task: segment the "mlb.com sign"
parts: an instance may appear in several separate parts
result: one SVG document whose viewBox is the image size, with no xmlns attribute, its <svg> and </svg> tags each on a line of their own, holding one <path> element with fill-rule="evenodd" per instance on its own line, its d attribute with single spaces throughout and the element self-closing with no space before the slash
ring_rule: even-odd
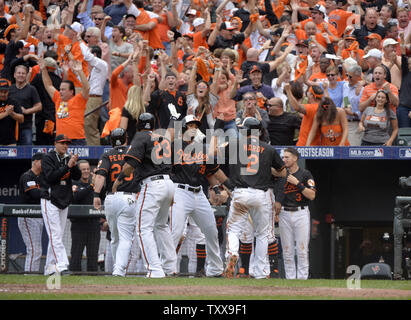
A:
<svg viewBox="0 0 411 320">
<path fill-rule="evenodd" d="M 349 157 L 352 158 L 383 158 L 384 156 L 384 149 L 382 148 L 350 148 L 349 151 Z"/>
</svg>

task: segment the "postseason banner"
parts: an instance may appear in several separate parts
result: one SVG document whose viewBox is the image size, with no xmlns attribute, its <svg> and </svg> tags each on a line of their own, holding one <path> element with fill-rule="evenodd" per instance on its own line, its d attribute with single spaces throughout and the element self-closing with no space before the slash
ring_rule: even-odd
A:
<svg viewBox="0 0 411 320">
<path fill-rule="evenodd" d="M 316 147 L 295 147 L 299 152 L 302 159 L 319 159 L 342 160 L 360 159 L 377 160 L 407 160 L 411 159 L 411 146 L 399 147 L 400 146 L 386 147 L 379 146 L 373 147 Z M 32 155 L 37 152 L 41 152 L 45 153 L 53 150 L 53 146 L 38 146 L 34 147 L 24 146 L 19 146 L 15 147 L 0 147 L 0 159 L 31 159 Z M 78 146 L 68 148 L 68 153 L 79 154 L 79 159 L 98 160 L 103 153 L 111 149 L 109 146 L 92 146 L 88 147 Z M 275 147 L 281 156 L 284 150 L 287 146 Z"/>
</svg>

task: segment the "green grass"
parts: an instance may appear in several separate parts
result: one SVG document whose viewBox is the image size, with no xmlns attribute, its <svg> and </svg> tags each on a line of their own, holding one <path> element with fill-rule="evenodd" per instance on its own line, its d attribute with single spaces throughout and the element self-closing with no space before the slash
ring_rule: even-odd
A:
<svg viewBox="0 0 411 320">
<path fill-rule="evenodd" d="M 199 295 L 191 296 L 142 295 L 136 295 L 126 292 L 116 295 L 110 293 L 106 295 L 92 294 L 70 294 L 55 292 L 44 292 L 35 294 L 26 292 L 14 293 L 2 292 L 1 288 L 8 284 L 38 284 L 43 285 L 46 290 L 46 276 L 2 275 L 0 275 L 0 300 L 13 300 L 17 299 L 30 300 L 46 300 L 50 299 L 55 300 L 130 300 L 184 300 L 188 299 L 203 300 L 211 299 L 226 300 L 271 300 L 275 299 L 286 300 L 290 299 L 295 300 L 335 300 L 335 297 L 327 296 L 304 296 L 264 295 L 254 296 L 247 293 L 247 287 L 266 287 L 287 288 L 297 287 L 304 288 L 325 287 L 332 288 L 346 288 L 346 280 L 311 279 L 306 281 L 299 280 L 271 279 L 266 280 L 244 279 L 204 278 L 181 278 L 147 279 L 139 277 L 116 278 L 108 276 L 74 276 L 62 277 L 61 282 L 61 286 L 68 285 L 76 286 L 99 285 L 112 286 L 116 285 L 139 286 L 213 286 L 225 287 L 227 286 L 244 287 L 238 289 L 241 295 L 219 296 L 203 296 Z M 411 300 L 411 281 L 364 280 L 361 280 L 361 289 L 391 289 L 406 290 L 410 293 L 408 297 L 404 297 L 398 298 L 404 300 Z M 357 299 L 363 300 L 372 298 L 362 297 Z M 346 300 L 351 299 L 343 297 L 337 299 Z"/>
</svg>

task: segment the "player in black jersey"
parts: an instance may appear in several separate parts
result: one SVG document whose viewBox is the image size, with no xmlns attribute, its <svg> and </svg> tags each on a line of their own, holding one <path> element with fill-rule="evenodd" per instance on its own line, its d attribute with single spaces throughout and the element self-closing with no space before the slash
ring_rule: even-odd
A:
<svg viewBox="0 0 411 320">
<path fill-rule="evenodd" d="M 112 275 L 125 277 L 131 246 L 135 232 L 137 195 L 140 188 L 137 178 L 133 172 L 129 177 L 125 178 L 123 183 L 117 189 L 115 193 L 109 191 L 105 198 L 105 213 L 111 234 L 111 246 L 114 264 L 114 269 Z M 127 146 L 126 131 L 120 127 L 111 132 L 110 138 L 113 148 L 102 155 L 97 167 L 95 183 L 94 200 L 94 206 L 97 210 L 101 208 L 101 192 L 105 182 L 107 186 L 106 190 L 111 190 L 114 182 L 120 174 L 121 170 L 127 150 Z"/>
<path fill-rule="evenodd" d="M 288 279 L 307 279 L 309 272 L 309 260 L 308 251 L 310 231 L 310 214 L 308 206 L 310 201 L 315 199 L 316 193 L 315 183 L 312 175 L 308 170 L 299 168 L 298 164 L 299 154 L 295 148 L 288 148 L 284 150 L 283 160 L 289 172 L 286 178 L 280 178 L 280 183 L 285 188 L 278 193 L 275 198 L 283 205 L 279 215 L 279 225 L 286 277 Z M 297 253 L 297 268 L 294 260 L 295 250 Z"/>
<path fill-rule="evenodd" d="M 187 217 L 190 216 L 204 235 L 206 243 L 207 267 L 205 271 L 206 276 L 221 276 L 223 269 L 223 263 L 221 259 L 218 240 L 218 232 L 214 215 L 210 204 L 206 196 L 203 191 L 202 185 L 205 178 L 210 181 L 210 185 L 215 185 L 217 180 L 213 175 L 226 178 L 223 172 L 219 169 L 219 165 L 214 163 L 207 163 L 209 156 L 205 145 L 195 142 L 194 139 L 201 124 L 199 120 L 192 115 L 187 115 L 182 122 L 182 133 L 183 137 L 181 146 L 177 146 L 173 144 L 173 164 L 171 178 L 175 185 L 174 203 L 170 209 L 170 226 L 175 246 L 177 247 L 185 227 Z"/>
<path fill-rule="evenodd" d="M 43 218 L 34 218 L 18 217 L 18 226 L 24 242 L 26 246 L 25 272 L 40 272 L 40 263 L 42 252 L 41 239 L 43 227 Z M 40 204 L 40 199 L 42 191 L 40 187 L 45 185 L 41 175 L 41 161 L 43 157 L 44 153 L 35 153 L 32 158 L 32 164 L 31 169 L 22 174 L 19 181 L 19 193 L 23 204 Z"/>
<path fill-rule="evenodd" d="M 177 257 L 168 222 L 168 212 L 174 196 L 174 185 L 169 175 L 171 171 L 171 144 L 169 140 L 152 132 L 154 125 L 154 116 L 149 113 L 144 113 L 139 116 L 138 127 L 140 131 L 136 133 L 124 159 L 125 163 L 122 171 L 113 186 L 114 192 L 135 169 L 138 173 L 141 184 L 141 191 L 137 203 L 137 233 L 139 237 L 141 249 L 143 253 L 145 267 L 148 271 L 146 277 L 151 278 L 162 278 L 168 275 L 177 274 Z"/>
<path fill-rule="evenodd" d="M 229 278 L 233 277 L 238 258 L 239 246 L 239 239 L 244 225 L 248 219 L 248 214 L 250 214 L 253 224 L 256 240 L 253 270 L 249 271 L 256 279 L 267 278 L 270 272 L 269 268 L 266 264 L 267 250 L 268 246 L 269 216 L 272 206 L 271 200 L 267 191 L 271 185 L 272 167 L 282 176 L 286 176 L 286 170 L 283 162 L 275 149 L 270 145 L 261 141 L 260 136 L 262 128 L 261 122 L 255 118 L 247 117 L 243 122 L 239 131 L 245 135 L 239 138 L 234 144 L 230 142 L 229 167 L 229 183 L 225 183 L 226 186 L 231 184 L 232 194 L 232 198 L 227 225 L 227 239 L 228 247 L 226 255 L 228 260 L 227 266 L 225 272 L 225 276 Z"/>
</svg>

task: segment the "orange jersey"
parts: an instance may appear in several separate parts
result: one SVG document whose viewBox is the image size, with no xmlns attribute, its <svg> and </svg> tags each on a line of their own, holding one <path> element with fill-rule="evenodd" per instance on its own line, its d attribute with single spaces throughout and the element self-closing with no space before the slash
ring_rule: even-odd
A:
<svg viewBox="0 0 411 320">
<path fill-rule="evenodd" d="M 59 49 L 59 52 L 64 52 L 63 57 L 64 60 L 68 60 L 68 56 L 67 55 L 64 51 L 65 46 L 68 45 L 72 44 L 71 53 L 72 54 L 75 61 L 81 61 L 82 63 L 82 68 L 84 73 L 87 78 L 89 73 L 88 67 L 88 63 L 84 60 L 84 57 L 81 51 L 80 45 L 78 41 L 74 43 L 72 43 L 71 39 L 61 34 L 59 34 L 57 42 L 57 45 Z M 68 76 L 68 80 L 72 81 L 74 83 L 75 87 L 82 87 L 81 81 L 77 78 L 77 76 L 73 73 L 71 69 L 69 69 Z"/>
<path fill-rule="evenodd" d="M 327 24 L 328 28 L 329 31 L 337 38 L 338 38 L 338 34 L 336 28 L 332 25 L 331 24 L 324 21 L 324 22 L 320 24 L 316 24 L 317 30 L 321 33 L 325 33 L 326 31 L 324 27 L 324 24 Z M 305 24 L 308 22 L 313 21 L 313 20 L 314 19 L 310 18 L 300 22 L 301 25 L 303 29 L 305 28 Z M 330 39 L 331 41 L 333 40 L 331 39 Z"/>
<path fill-rule="evenodd" d="M 113 72 L 111 76 L 110 83 L 110 109 L 119 108 L 122 110 L 127 99 L 127 97 L 128 89 L 134 84 L 129 84 L 127 88 L 119 77 L 120 73 L 124 70 L 124 66 L 120 64 Z"/>
<path fill-rule="evenodd" d="M 330 125 L 322 124 L 320 128 L 321 134 L 321 140 L 320 145 L 327 146 L 337 146 L 341 143 L 343 132 L 343 130 L 340 124 L 334 124 Z M 348 141 L 348 139 L 346 139 L 345 146 L 349 146 L 350 145 Z"/>
<path fill-rule="evenodd" d="M 61 100 L 60 92 L 56 90 L 52 99 L 55 104 L 56 116 L 56 135 L 65 134 L 71 139 L 85 139 L 84 122 L 84 112 L 86 108 L 87 101 L 81 93 L 77 94 L 67 102 Z"/>
<path fill-rule="evenodd" d="M 204 38 L 201 31 L 199 32 L 197 32 L 193 33 L 193 48 L 196 53 L 197 51 L 199 46 L 202 46 L 208 49 L 209 48 L 208 46 L 207 39 L 205 36 Z"/>
<path fill-rule="evenodd" d="M 299 135 L 299 138 L 296 145 L 299 146 L 305 146 L 308 138 L 309 133 L 311 129 L 313 122 L 315 116 L 318 108 L 318 103 L 313 103 L 315 104 L 306 104 L 304 105 L 306 112 L 301 123 Z M 320 145 L 320 132 L 318 131 L 315 136 L 311 145 Z"/>
<path fill-rule="evenodd" d="M 331 12 L 328 16 L 328 22 L 335 27 L 337 31 L 338 37 L 342 37 L 347 26 L 347 22 L 349 19 L 353 14 L 352 12 L 344 11 L 346 10 L 336 9 Z"/>
</svg>

